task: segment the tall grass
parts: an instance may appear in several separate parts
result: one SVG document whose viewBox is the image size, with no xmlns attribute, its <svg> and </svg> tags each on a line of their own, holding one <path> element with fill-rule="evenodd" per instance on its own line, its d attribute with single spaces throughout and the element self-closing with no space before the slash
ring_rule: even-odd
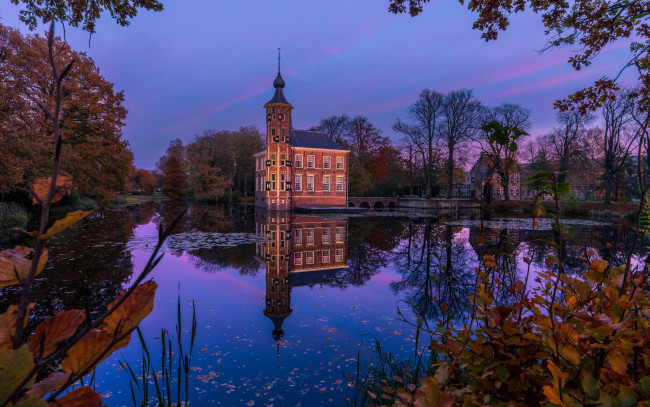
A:
<svg viewBox="0 0 650 407">
<path fill-rule="evenodd" d="M 6 228 L 13 227 L 22 226 L 29 220 L 29 215 L 25 208 L 17 203 L 13 202 L 0 202 L 0 228 Z"/>
<path fill-rule="evenodd" d="M 137 331 L 142 349 L 142 365 L 140 369 L 134 370 L 130 363 L 125 360 L 119 362 L 121 366 L 128 374 L 131 395 L 134 407 L 142 407 L 157 406 L 162 407 L 187 406 L 189 397 L 189 375 L 197 325 L 195 305 L 192 301 L 192 316 L 189 352 L 184 352 L 183 345 L 181 315 L 181 302 L 179 293 L 177 307 L 177 320 L 175 340 L 178 351 L 175 351 L 172 342 L 172 336 L 167 329 L 161 327 L 161 334 L 159 338 L 162 348 L 159 368 L 155 367 L 151 354 L 139 327 Z M 150 388 L 153 381 L 153 389 Z M 139 375 L 134 372 L 138 371 Z"/>
</svg>

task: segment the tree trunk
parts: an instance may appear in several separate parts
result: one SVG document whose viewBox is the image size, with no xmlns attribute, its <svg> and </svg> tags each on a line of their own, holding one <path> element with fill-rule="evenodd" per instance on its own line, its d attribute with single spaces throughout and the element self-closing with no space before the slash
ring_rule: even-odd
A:
<svg viewBox="0 0 650 407">
<path fill-rule="evenodd" d="M 505 177 L 505 176 L 501 178 L 504 180 L 504 201 L 506 202 L 510 201 L 509 181 L 509 177 Z"/>
<path fill-rule="evenodd" d="M 453 174 L 454 163 L 453 154 L 454 150 L 453 146 L 449 146 L 449 154 L 447 166 L 448 172 L 448 184 L 447 199 L 452 199 Z"/>
<path fill-rule="evenodd" d="M 231 208 L 233 201 L 233 186 L 231 185 L 229 189 L 229 193 L 228 204 Z"/>
<path fill-rule="evenodd" d="M 246 198 L 247 196 L 247 172 L 244 172 L 243 177 L 243 197 Z"/>
<path fill-rule="evenodd" d="M 611 203 L 612 183 L 612 179 L 611 174 L 607 173 L 605 175 L 605 189 L 604 204 L 606 205 L 610 205 Z"/>
</svg>

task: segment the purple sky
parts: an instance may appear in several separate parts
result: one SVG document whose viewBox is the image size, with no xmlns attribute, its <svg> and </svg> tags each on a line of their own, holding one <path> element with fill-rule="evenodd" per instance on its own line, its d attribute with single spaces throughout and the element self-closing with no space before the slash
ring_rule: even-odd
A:
<svg viewBox="0 0 650 407">
<path fill-rule="evenodd" d="M 554 125 L 553 102 L 589 84 L 603 75 L 616 75 L 628 52 L 624 44 L 618 44 L 599 56 L 595 64 L 578 73 L 566 62 L 570 49 L 560 49 L 540 55 L 537 51 L 546 44 L 540 17 L 532 14 L 515 15 L 507 31 L 496 41 L 484 43 L 480 32 L 471 29 L 475 16 L 457 2 L 433 0 L 419 17 L 387 13 L 388 0 L 339 0 L 321 1 L 287 0 L 265 1 L 163 0 L 164 12 L 141 12 L 127 28 L 120 27 L 108 18 L 101 19 L 89 48 L 87 32 L 67 27 L 67 40 L 74 49 L 87 52 L 101 69 L 101 73 L 119 89 L 125 91 L 128 114 L 124 134 L 129 141 L 138 167 L 152 169 L 172 138 L 180 138 L 188 142 L 205 129 L 232 129 L 252 123 L 263 129 L 265 116 L 262 106 L 273 94 L 272 84 L 277 68 L 277 47 L 282 47 L 282 72 L 286 82 L 285 95 L 295 108 L 293 118 L 295 128 L 307 128 L 325 117 L 343 113 L 367 116 L 392 139 L 398 140 L 390 127 L 397 117 L 405 118 L 407 108 L 425 87 L 444 92 L 464 87 L 474 89 L 475 96 L 488 105 L 512 102 L 532 109 L 533 135 L 545 132 Z M 0 8 L 1 23 L 27 31 L 26 27 L 18 21 L 18 7 L 3 2 Z"/>
</svg>

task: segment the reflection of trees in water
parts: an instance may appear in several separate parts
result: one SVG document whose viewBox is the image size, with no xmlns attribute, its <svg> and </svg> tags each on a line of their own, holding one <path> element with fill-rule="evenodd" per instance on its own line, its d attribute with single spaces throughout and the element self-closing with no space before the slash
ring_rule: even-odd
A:
<svg viewBox="0 0 650 407">
<path fill-rule="evenodd" d="M 245 244 L 232 247 L 215 247 L 208 249 L 201 249 L 189 251 L 190 260 L 194 266 L 206 272 L 218 272 L 225 268 L 231 268 L 236 270 L 242 275 L 255 276 L 260 271 L 261 267 L 260 263 L 254 259 L 255 251 L 255 244 Z"/>
<path fill-rule="evenodd" d="M 227 209 L 219 206 L 203 205 L 191 205 L 182 222 L 174 231 L 174 233 L 179 233 L 195 231 L 228 233 L 251 232 L 254 230 L 254 208 L 247 206 L 234 206 Z M 159 213 L 155 220 L 158 224 L 161 220 L 166 224 L 170 221 L 187 206 L 174 201 L 163 201 L 159 206 Z"/>
<path fill-rule="evenodd" d="M 389 252 L 398 245 L 404 225 L 402 221 L 396 218 L 367 218 L 350 218 L 348 226 L 348 262 L 349 268 L 342 273 L 337 280 L 337 285 L 342 286 L 350 284 L 354 286 L 360 286 L 366 283 L 371 277 L 380 272 L 380 269 L 388 264 Z"/>
<path fill-rule="evenodd" d="M 451 312 L 463 312 L 468 304 L 468 297 L 473 289 L 474 281 L 473 267 L 471 261 L 472 254 L 463 237 L 456 237 L 455 232 L 451 226 L 435 224 L 433 219 L 429 218 L 424 220 L 424 224 L 409 222 L 407 226 L 401 243 L 393 253 L 393 263 L 398 273 L 402 276 L 402 281 L 391 283 L 392 288 L 395 292 L 402 291 L 407 295 L 406 301 L 413 309 L 417 315 L 430 319 L 438 316 L 441 304 L 447 305 Z"/>
<path fill-rule="evenodd" d="M 37 304 L 30 319 L 31 330 L 46 317 L 63 310 L 88 308 L 93 315 L 97 315 L 121 293 L 123 285 L 129 281 L 133 272 L 131 253 L 127 248 L 127 243 L 133 236 L 134 231 L 138 224 L 148 223 L 155 212 L 149 205 L 142 205 L 118 210 L 107 209 L 99 211 L 51 239 L 48 243 L 50 253 L 48 266 L 36 280 L 32 290 L 31 300 Z M 15 287 L 8 287 L 0 301 L 0 309 L 5 309 L 8 305 L 17 303 L 20 291 Z"/>
</svg>

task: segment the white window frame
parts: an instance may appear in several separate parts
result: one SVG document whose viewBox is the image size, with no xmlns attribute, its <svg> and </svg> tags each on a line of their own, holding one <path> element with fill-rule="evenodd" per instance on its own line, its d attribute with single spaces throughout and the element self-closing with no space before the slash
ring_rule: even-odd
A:
<svg viewBox="0 0 650 407">
<path fill-rule="evenodd" d="M 336 169 L 339 170 L 343 170 L 344 168 L 344 157 L 336 157 Z"/>
<path fill-rule="evenodd" d="M 295 252 L 294 255 L 294 265 L 302 265 L 302 252 Z"/>
<path fill-rule="evenodd" d="M 306 251 L 306 264 L 314 264 L 314 251 Z"/>
<path fill-rule="evenodd" d="M 295 244 L 302 244 L 302 229 L 295 229 L 294 234 L 294 238 Z"/>
<path fill-rule="evenodd" d="M 336 181 L 336 191 L 340 192 L 344 190 L 344 184 L 343 177 L 341 176 L 337 176 Z"/>
<path fill-rule="evenodd" d="M 329 192 L 330 190 L 330 176 L 328 175 L 324 175 L 323 178 L 323 191 L 325 191 Z"/>
<path fill-rule="evenodd" d="M 307 181 L 306 190 L 310 192 L 313 192 L 315 189 L 314 180 L 314 176 L 312 175 L 307 175 Z"/>
<path fill-rule="evenodd" d="M 335 249 L 335 261 L 338 262 L 342 262 L 343 260 L 343 249 Z"/>
<path fill-rule="evenodd" d="M 329 263 L 330 261 L 330 251 L 329 249 L 325 249 L 323 250 L 322 251 L 322 263 Z"/>
<path fill-rule="evenodd" d="M 315 168 L 315 155 L 307 155 L 307 168 Z M 310 165 L 311 163 L 311 167 Z"/>
<path fill-rule="evenodd" d="M 331 169 L 331 156 L 324 156 L 323 159 L 323 168 L 326 169 Z"/>
<path fill-rule="evenodd" d="M 306 235 L 305 233 L 306 239 L 305 238 L 306 244 L 313 244 L 314 242 L 314 229 L 312 228 L 307 228 L 306 231 Z"/>
<path fill-rule="evenodd" d="M 302 164 L 303 162 L 303 155 L 301 154 L 296 154 L 294 158 L 296 168 L 303 168 Z"/>
<path fill-rule="evenodd" d="M 343 227 L 336 227 L 335 232 L 335 241 L 338 242 L 343 242 Z"/>
<path fill-rule="evenodd" d="M 325 243 L 330 243 L 330 228 L 328 227 L 323 227 L 322 232 L 322 243 L 327 244 Z"/>
<path fill-rule="evenodd" d="M 294 191 L 302 191 L 302 174 L 295 176 L 294 189 Z"/>
</svg>

